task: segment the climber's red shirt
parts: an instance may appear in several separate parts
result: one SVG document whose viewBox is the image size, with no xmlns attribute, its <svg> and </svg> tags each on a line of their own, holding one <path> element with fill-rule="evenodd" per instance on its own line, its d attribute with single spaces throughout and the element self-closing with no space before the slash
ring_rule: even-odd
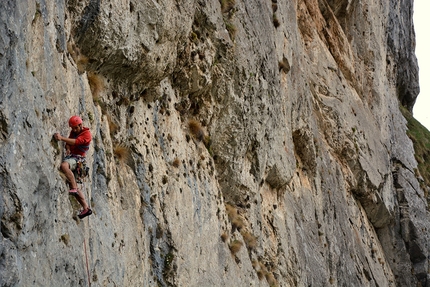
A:
<svg viewBox="0 0 430 287">
<path fill-rule="evenodd" d="M 69 136 L 69 138 L 76 139 L 75 145 L 69 145 L 70 151 L 71 154 L 76 155 L 85 156 L 87 151 L 89 150 L 89 146 L 92 139 L 91 133 L 88 127 L 83 127 L 81 132 L 79 133 L 75 133 L 72 131 Z"/>
</svg>

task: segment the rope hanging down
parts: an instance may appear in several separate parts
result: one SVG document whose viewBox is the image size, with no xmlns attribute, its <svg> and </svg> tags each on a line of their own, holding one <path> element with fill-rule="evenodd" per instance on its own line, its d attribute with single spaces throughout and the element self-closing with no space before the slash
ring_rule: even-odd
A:
<svg viewBox="0 0 430 287">
<path fill-rule="evenodd" d="M 91 287 L 90 273 L 89 272 L 88 259 L 86 247 L 86 241 L 84 237 L 84 248 L 86 260 L 87 278 L 88 276 L 88 286 Z"/>
<path fill-rule="evenodd" d="M 91 282 L 89 269 L 88 258 L 86 244 L 85 231 L 84 234 L 84 240 L 83 244 L 84 246 L 84 250 L 86 262 L 86 266 L 88 282 L 88 286 L 91 287 Z M 82 191 L 84 194 L 85 188 L 84 181 L 82 181 Z"/>
</svg>

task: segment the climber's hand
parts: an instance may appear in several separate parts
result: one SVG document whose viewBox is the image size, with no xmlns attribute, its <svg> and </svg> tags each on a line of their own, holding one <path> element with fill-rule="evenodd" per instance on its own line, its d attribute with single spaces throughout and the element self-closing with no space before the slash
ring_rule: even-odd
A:
<svg viewBox="0 0 430 287">
<path fill-rule="evenodd" d="M 63 140 L 62 139 L 62 137 L 60 133 L 55 133 L 54 136 L 55 139 L 59 141 Z"/>
</svg>

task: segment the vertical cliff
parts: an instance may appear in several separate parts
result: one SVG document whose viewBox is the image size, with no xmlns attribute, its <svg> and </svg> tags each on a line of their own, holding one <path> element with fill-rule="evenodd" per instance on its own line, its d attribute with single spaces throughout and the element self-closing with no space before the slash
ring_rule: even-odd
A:
<svg viewBox="0 0 430 287">
<path fill-rule="evenodd" d="M 0 151 L 1 224 L 0 243 L 0 286 L 8 286 L 112 286 L 429 286 L 429 243 L 428 172 L 417 161 L 411 135 L 411 111 L 419 90 L 412 18 L 412 1 L 295 0 L 146 1 L 54 0 L 19 1 L 3 0 L 0 12 Z M 88 159 L 91 173 L 82 188 L 95 214 L 79 221 L 77 201 L 67 195 L 67 184 L 58 170 L 65 149 L 51 137 L 55 132 L 68 133 L 67 120 L 72 114 L 79 114 L 94 136 Z"/>
</svg>

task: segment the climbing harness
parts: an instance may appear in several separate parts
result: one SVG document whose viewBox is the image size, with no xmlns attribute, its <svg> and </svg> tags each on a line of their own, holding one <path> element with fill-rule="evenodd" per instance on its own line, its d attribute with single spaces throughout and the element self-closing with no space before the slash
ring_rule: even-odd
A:
<svg viewBox="0 0 430 287">
<path fill-rule="evenodd" d="M 85 157 L 78 155 L 69 155 L 64 159 L 67 159 L 72 158 L 76 160 L 77 164 L 76 168 L 73 171 L 75 178 L 76 182 L 82 184 L 85 177 L 87 177 L 89 174 L 89 167 L 87 166 L 86 159 Z"/>
<path fill-rule="evenodd" d="M 77 182 L 82 183 L 85 177 L 87 177 L 89 173 L 89 167 L 87 166 L 85 157 L 80 157 L 77 163 L 77 166 L 75 170 L 77 176 L 75 176 Z"/>
</svg>

